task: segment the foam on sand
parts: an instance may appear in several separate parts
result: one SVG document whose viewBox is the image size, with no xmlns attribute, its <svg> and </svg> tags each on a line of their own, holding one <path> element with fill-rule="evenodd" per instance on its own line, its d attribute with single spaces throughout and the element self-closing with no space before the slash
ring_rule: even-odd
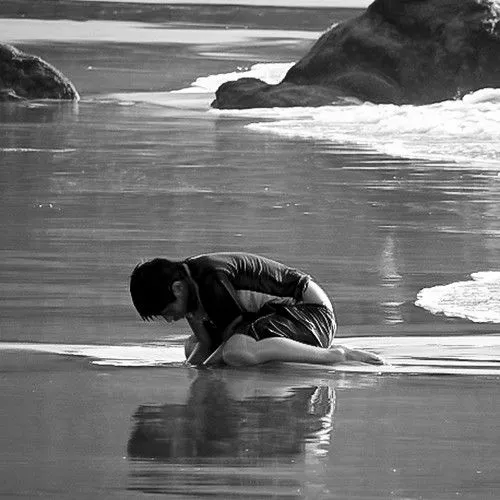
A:
<svg viewBox="0 0 500 500">
<path fill-rule="evenodd" d="M 443 314 L 447 316 L 463 318 L 480 323 L 500 323 L 500 272 L 491 272 L 479 272 L 471 274 L 471 280 L 452 283 L 423 289 L 417 295 L 416 305 L 426 309 L 435 314 Z"/>
</svg>

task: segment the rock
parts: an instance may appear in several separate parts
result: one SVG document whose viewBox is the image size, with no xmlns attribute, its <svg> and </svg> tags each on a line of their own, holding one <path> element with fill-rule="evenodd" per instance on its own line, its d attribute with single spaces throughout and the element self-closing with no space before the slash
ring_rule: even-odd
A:
<svg viewBox="0 0 500 500">
<path fill-rule="evenodd" d="M 363 14 L 331 28 L 321 36 L 306 55 L 289 70 L 282 82 L 276 85 L 269 85 L 256 79 L 243 79 L 223 84 L 217 91 L 213 108 L 240 108 L 286 106 L 312 106 L 325 105 L 347 96 L 376 103 L 425 104 L 456 98 L 481 88 L 500 86 L 500 0 L 375 0 Z"/>
<path fill-rule="evenodd" d="M 52 99 L 79 100 L 79 95 L 72 82 L 54 67 L 37 56 L 27 54 L 10 45 L 0 43 L 0 101 L 8 101 L 38 99 Z"/>
<path fill-rule="evenodd" d="M 338 92 L 325 86 L 311 85 L 307 86 L 284 82 L 279 85 L 271 85 L 255 78 L 243 78 L 239 80 L 222 84 L 217 91 L 216 96 L 217 108 L 224 109 L 229 109 L 234 108 L 241 109 L 255 107 L 267 107 L 318 106 L 338 98 Z"/>
</svg>

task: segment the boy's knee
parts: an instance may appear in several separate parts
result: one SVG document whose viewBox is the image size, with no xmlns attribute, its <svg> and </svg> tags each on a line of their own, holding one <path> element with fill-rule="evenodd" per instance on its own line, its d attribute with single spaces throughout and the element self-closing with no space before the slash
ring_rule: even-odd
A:
<svg viewBox="0 0 500 500">
<path fill-rule="evenodd" d="M 223 359 L 226 364 L 232 366 L 249 366 L 257 364 L 259 363 L 254 353 L 250 350 L 246 339 L 239 339 L 235 336 L 228 340 L 223 350 Z"/>
<path fill-rule="evenodd" d="M 258 363 L 254 356 L 247 352 L 243 352 L 230 349 L 224 349 L 223 354 L 223 359 L 226 364 L 230 366 L 235 366 L 237 367 L 254 365 Z"/>
</svg>

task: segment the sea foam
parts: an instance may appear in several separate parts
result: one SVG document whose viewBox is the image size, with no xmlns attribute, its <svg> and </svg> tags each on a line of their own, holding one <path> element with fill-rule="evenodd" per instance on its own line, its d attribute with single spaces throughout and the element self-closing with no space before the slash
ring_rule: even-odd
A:
<svg viewBox="0 0 500 500">
<path fill-rule="evenodd" d="M 435 314 L 443 314 L 447 316 L 463 318 L 476 322 L 485 323 L 500 323 L 500 272 L 474 272 L 469 280 L 456 282 L 424 289 L 419 292 L 415 304 Z"/>
<path fill-rule="evenodd" d="M 304 111 L 300 111 L 300 118 L 296 119 L 290 117 L 270 122 L 250 123 L 249 128 L 255 131 L 311 140 L 361 145 L 392 156 L 472 164 L 476 167 L 499 170 L 500 156 L 500 89 L 483 89 L 460 100 L 449 101 L 423 106 L 363 103 L 338 106 L 326 106 L 310 111 L 310 116 L 304 116 Z"/>
<path fill-rule="evenodd" d="M 500 171 L 500 89 L 485 88 L 456 99 L 423 106 L 384 104 L 375 104 L 347 98 L 326 107 L 259 108 L 240 110 L 212 110 L 208 112 L 221 116 L 238 116 L 252 119 L 246 128 L 255 132 L 333 144 L 349 144 L 393 156 L 453 163 L 462 168 L 470 167 L 496 171 Z M 205 107 L 212 100 L 217 89 L 223 83 L 245 77 L 258 78 L 270 84 L 276 84 L 282 80 L 293 63 L 260 63 L 247 68 L 238 68 L 233 72 L 203 76 L 198 78 L 188 87 L 153 96 L 147 93 L 112 96 L 116 99 L 178 107 L 187 98 L 183 94 L 196 94 L 207 98 L 197 101 Z"/>
<path fill-rule="evenodd" d="M 226 82 L 243 78 L 258 78 L 270 84 L 276 84 L 280 82 L 286 73 L 293 65 L 293 63 L 275 63 L 269 64 L 259 63 L 247 68 L 239 68 L 233 72 L 211 75 L 197 78 L 189 87 L 177 90 L 173 92 L 184 93 L 198 92 L 205 93 L 215 93 L 219 86 Z"/>
</svg>

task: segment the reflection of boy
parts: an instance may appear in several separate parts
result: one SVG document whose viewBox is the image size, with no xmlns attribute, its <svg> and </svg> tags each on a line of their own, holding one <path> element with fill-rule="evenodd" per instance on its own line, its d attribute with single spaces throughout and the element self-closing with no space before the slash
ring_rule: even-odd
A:
<svg viewBox="0 0 500 500">
<path fill-rule="evenodd" d="M 307 274 L 261 256 L 245 253 L 211 253 L 188 258 L 183 261 L 171 261 L 159 258 L 140 264 L 133 271 L 130 280 L 130 291 L 134 305 L 143 319 L 148 320 L 163 316 L 168 322 L 186 318 L 194 334 L 186 342 L 186 358 L 193 364 L 223 362 L 235 366 L 252 365 L 273 361 L 282 361 L 312 363 L 334 363 L 346 361 L 359 361 L 381 365 L 380 358 L 367 352 L 332 345 L 336 327 L 334 310 L 327 295 Z"/>
<path fill-rule="evenodd" d="M 315 386 L 286 387 L 286 396 L 278 397 L 266 395 L 264 390 L 258 397 L 234 397 L 231 388 L 234 378 L 227 380 L 201 373 L 190 386 L 189 397 L 185 405 L 168 403 L 163 405 L 144 405 L 139 407 L 133 418 L 135 422 L 127 447 L 129 456 L 137 458 L 175 458 L 181 460 L 185 458 L 225 458 L 230 465 L 237 463 L 258 464 L 254 459 L 286 457 L 304 461 L 312 457 L 303 455 L 306 451 L 314 456 L 324 456 L 328 450 L 332 436 L 335 405 L 335 390 L 325 385 Z M 283 390 L 283 379 L 273 383 Z M 273 381 L 272 377 L 268 377 L 267 381 Z"/>
</svg>

